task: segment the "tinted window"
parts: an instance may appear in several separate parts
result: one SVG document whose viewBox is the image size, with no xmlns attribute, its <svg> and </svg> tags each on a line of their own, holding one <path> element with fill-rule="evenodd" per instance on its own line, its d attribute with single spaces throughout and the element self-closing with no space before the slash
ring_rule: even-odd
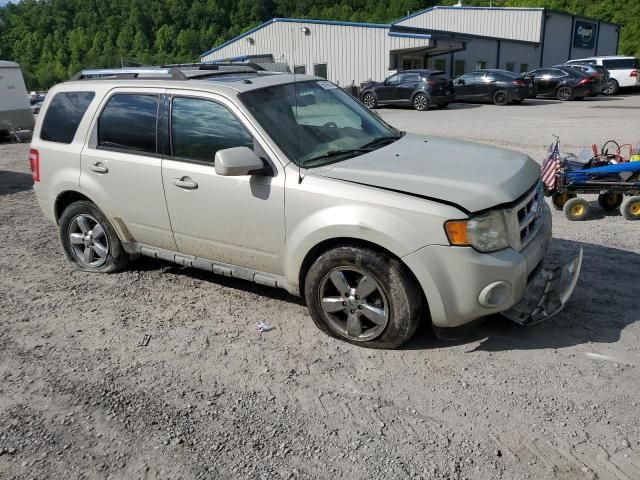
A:
<svg viewBox="0 0 640 480">
<path fill-rule="evenodd" d="M 634 69 L 638 68 L 638 59 L 613 59 L 611 60 L 603 60 L 603 65 L 606 69 L 611 70 L 630 69 Z"/>
<path fill-rule="evenodd" d="M 464 80 L 464 83 L 468 84 L 472 83 L 476 83 L 480 81 L 483 75 L 482 73 L 478 72 L 473 72 L 475 73 L 470 73 L 463 76 L 460 80 Z"/>
<path fill-rule="evenodd" d="M 78 127 L 90 103 L 95 96 L 95 92 L 62 92 L 55 95 L 48 108 L 42 125 L 40 137 L 42 140 L 68 144 L 72 142 Z"/>
<path fill-rule="evenodd" d="M 209 100 L 190 98 L 175 98 L 173 101 L 171 119 L 172 150 L 173 156 L 213 163 L 217 151 L 228 148 L 243 146 L 253 148 L 253 139 L 237 119 L 227 108 L 220 104 Z"/>
<path fill-rule="evenodd" d="M 449 80 L 449 77 L 447 73 L 443 72 L 434 72 L 429 75 L 429 79 L 430 78 L 437 81 L 444 81 Z"/>
<path fill-rule="evenodd" d="M 402 76 L 401 74 L 395 74 L 387 79 L 385 82 L 387 84 L 394 85 L 392 84 L 397 84 L 401 82 Z"/>
<path fill-rule="evenodd" d="M 158 105 L 158 97 L 154 95 L 141 95 L 115 94 L 108 102 L 98 122 L 98 145 L 104 147 L 127 149 L 143 152 L 156 153 L 156 120 Z"/>
<path fill-rule="evenodd" d="M 420 80 L 420 75 L 417 73 L 409 73 L 405 74 L 402 81 L 405 82 L 419 82 Z"/>
</svg>

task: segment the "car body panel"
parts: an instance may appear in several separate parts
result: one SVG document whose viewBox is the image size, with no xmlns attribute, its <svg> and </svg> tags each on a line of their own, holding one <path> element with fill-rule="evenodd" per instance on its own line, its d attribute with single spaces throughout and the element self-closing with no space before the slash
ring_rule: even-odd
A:
<svg viewBox="0 0 640 480">
<path fill-rule="evenodd" d="M 509 94 L 510 101 L 516 100 L 516 101 L 534 97 L 535 92 L 532 80 L 520 75 L 515 74 L 507 71 L 492 69 L 484 69 L 467 73 L 458 77 L 453 81 L 455 90 L 455 96 L 456 100 L 470 101 L 493 102 L 493 96 L 496 91 L 501 90 L 506 90 Z M 517 85 L 514 81 L 521 81 L 524 85 Z"/>
</svg>

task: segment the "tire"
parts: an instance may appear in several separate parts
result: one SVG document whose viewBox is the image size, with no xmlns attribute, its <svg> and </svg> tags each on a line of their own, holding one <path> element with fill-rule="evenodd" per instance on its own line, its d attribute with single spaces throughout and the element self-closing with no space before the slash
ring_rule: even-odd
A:
<svg viewBox="0 0 640 480">
<path fill-rule="evenodd" d="M 377 99 L 375 95 L 374 94 L 370 92 L 366 92 L 362 97 L 362 103 L 370 109 L 376 108 L 378 105 Z"/>
<path fill-rule="evenodd" d="M 608 193 L 599 194 L 598 199 L 598 203 L 603 210 L 608 211 L 613 211 L 619 209 L 625 197 L 620 193 L 610 192 Z"/>
<path fill-rule="evenodd" d="M 415 110 L 420 111 L 424 111 L 428 110 L 429 106 L 429 101 L 428 97 L 424 94 L 422 93 L 418 93 L 413 97 L 412 104 Z"/>
<path fill-rule="evenodd" d="M 603 89 L 601 93 L 608 96 L 612 95 L 616 95 L 619 91 L 619 86 L 618 82 L 614 79 L 610 79 Z"/>
<path fill-rule="evenodd" d="M 577 197 L 568 200 L 563 207 L 563 211 L 566 218 L 571 221 L 582 221 L 589 217 L 589 205 L 587 201 L 581 198 Z"/>
<path fill-rule="evenodd" d="M 630 220 L 640 220 L 640 196 L 632 196 L 624 199 L 620 208 L 621 213 L 625 219 Z"/>
<path fill-rule="evenodd" d="M 305 283 L 305 297 L 312 319 L 319 329 L 331 336 L 353 344 L 370 348 L 387 349 L 399 348 L 413 336 L 419 326 L 421 317 L 421 293 L 406 268 L 399 260 L 365 248 L 344 246 L 336 248 L 321 255 L 313 264 L 307 273 Z M 365 294 L 357 295 L 365 289 Z M 367 278 L 363 285 L 363 278 Z"/>
<path fill-rule="evenodd" d="M 568 200 L 576 197 L 576 194 L 564 193 L 556 193 L 552 195 L 552 203 L 555 209 L 562 212 L 564 206 Z"/>
<path fill-rule="evenodd" d="M 573 95 L 573 89 L 570 87 L 565 85 L 558 88 L 556 92 L 556 98 L 561 101 L 567 101 L 571 99 Z"/>
<path fill-rule="evenodd" d="M 498 90 L 493 93 L 492 100 L 495 105 L 501 106 L 508 105 L 510 101 L 510 97 L 509 93 L 505 90 Z"/>
<path fill-rule="evenodd" d="M 59 221 L 60 235 L 63 247 L 68 258 L 76 268 L 83 271 L 101 273 L 112 273 L 122 269 L 130 262 L 130 257 L 125 251 L 114 229 L 104 214 L 92 203 L 88 201 L 78 201 L 67 207 L 62 214 Z M 100 226 L 100 232 L 95 231 Z"/>
<path fill-rule="evenodd" d="M 438 103 L 437 106 L 440 109 L 447 109 L 449 105 L 449 103 Z"/>
</svg>

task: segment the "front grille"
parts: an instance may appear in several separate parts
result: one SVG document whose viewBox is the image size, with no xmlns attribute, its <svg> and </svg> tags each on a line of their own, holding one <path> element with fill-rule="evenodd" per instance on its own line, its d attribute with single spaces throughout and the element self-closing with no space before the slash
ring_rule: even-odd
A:
<svg viewBox="0 0 640 480">
<path fill-rule="evenodd" d="M 543 221 L 544 203 L 544 193 L 541 182 L 539 181 L 518 204 L 507 211 L 507 217 L 509 219 L 509 227 L 511 238 L 511 246 L 517 250 L 522 250 L 528 245 L 535 236 L 541 226 Z"/>
</svg>

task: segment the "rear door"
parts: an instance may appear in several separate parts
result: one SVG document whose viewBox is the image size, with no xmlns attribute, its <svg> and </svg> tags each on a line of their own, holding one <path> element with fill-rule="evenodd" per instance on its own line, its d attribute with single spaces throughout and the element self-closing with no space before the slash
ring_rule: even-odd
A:
<svg viewBox="0 0 640 480">
<path fill-rule="evenodd" d="M 128 90 L 123 88 L 112 90 L 103 101 L 93 122 L 89 139 L 81 154 L 80 186 L 107 215 L 126 240 L 176 251 L 165 201 L 161 172 L 161 158 L 157 146 L 157 124 L 160 99 L 165 89 L 139 88 Z"/>
<path fill-rule="evenodd" d="M 188 96 L 181 90 L 168 90 L 167 121 L 160 130 L 167 130 L 167 149 L 162 168 L 163 184 L 175 239 L 179 252 L 229 264 L 279 275 L 283 273 L 284 229 L 284 170 L 270 158 L 251 125 L 240 111 L 227 99 L 213 94 L 189 92 Z M 216 151 L 237 146 L 250 147 L 271 166 L 274 175 L 220 176 L 215 172 L 214 160 Z"/>
</svg>

